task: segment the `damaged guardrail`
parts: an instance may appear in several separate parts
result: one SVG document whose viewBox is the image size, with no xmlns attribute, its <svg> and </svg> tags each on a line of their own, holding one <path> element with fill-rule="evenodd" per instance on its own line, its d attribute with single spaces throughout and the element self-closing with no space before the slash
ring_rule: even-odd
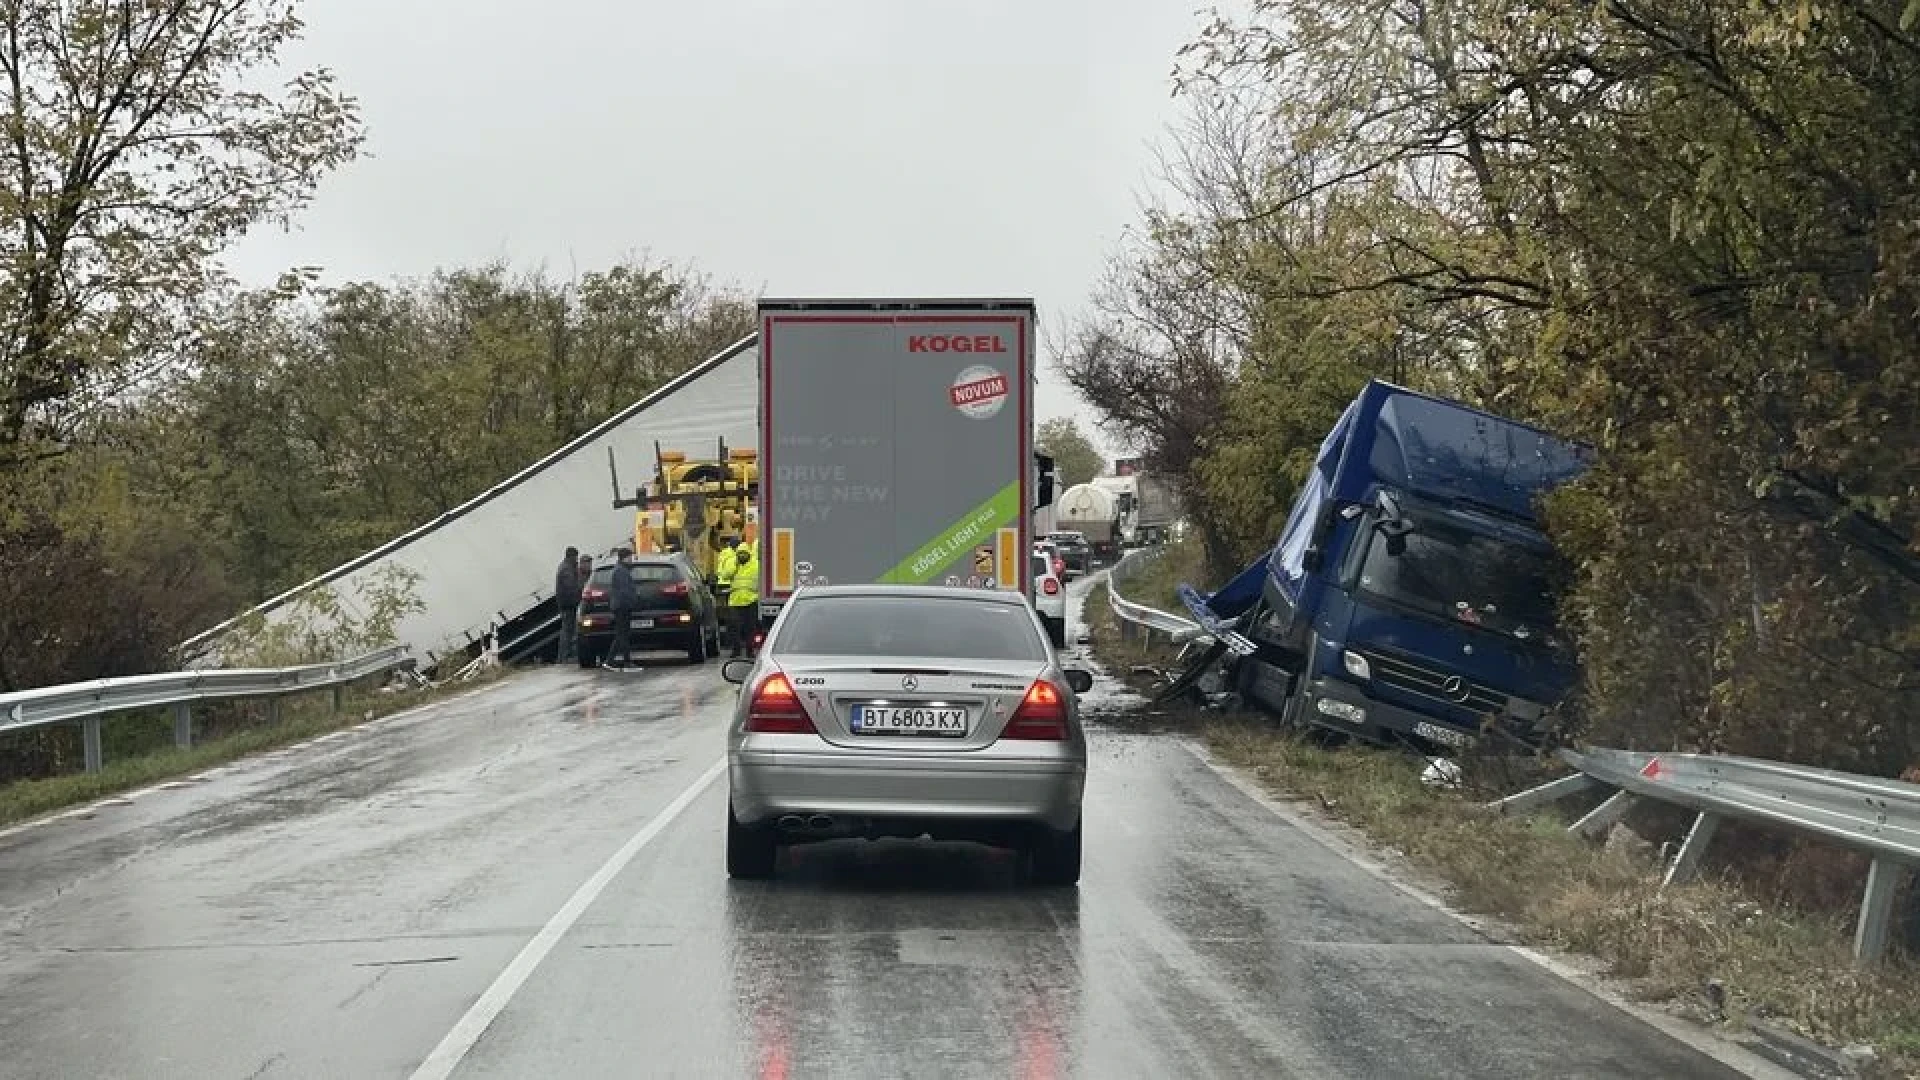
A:
<svg viewBox="0 0 1920 1080">
<path fill-rule="evenodd" d="M 214 669 L 120 677 L 0 694 L 0 733 L 78 720 L 82 724 L 85 771 L 96 772 L 102 767 L 101 722 L 106 715 L 167 707 L 172 707 L 176 747 L 192 746 L 191 705 L 207 701 L 263 697 L 276 699 L 290 694 L 332 688 L 336 710 L 341 706 L 341 688 L 355 681 L 413 664 L 411 650 L 398 644 L 345 661 L 280 668 L 244 669 Z"/>
<path fill-rule="evenodd" d="M 1920 784 L 1736 756 L 1641 752 L 1588 748 L 1559 754 L 1577 773 L 1488 804 L 1489 809 L 1503 813 L 1525 812 L 1595 787 L 1613 788 L 1614 794 L 1569 828 L 1584 835 L 1598 836 L 1622 818 L 1638 799 L 1646 798 L 1695 810 L 1695 820 L 1664 876 L 1665 885 L 1691 881 L 1720 823 L 1728 817 L 1803 832 L 1869 854 L 1872 858 L 1856 928 L 1853 956 L 1857 966 L 1872 967 L 1884 956 L 1889 939 L 1895 895 L 1908 872 L 1920 863 Z"/>
<path fill-rule="evenodd" d="M 1121 595 L 1120 586 L 1161 554 L 1158 548 L 1141 548 L 1128 553 L 1108 573 L 1108 604 L 1122 623 L 1123 631 L 1130 626 L 1165 634 L 1175 643 L 1197 640 L 1212 641 L 1211 635 L 1203 627 L 1179 615 L 1129 601 Z"/>
</svg>

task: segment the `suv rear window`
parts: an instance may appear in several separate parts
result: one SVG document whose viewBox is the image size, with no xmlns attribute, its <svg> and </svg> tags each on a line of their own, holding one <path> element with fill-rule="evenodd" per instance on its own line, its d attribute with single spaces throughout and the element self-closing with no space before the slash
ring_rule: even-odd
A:
<svg viewBox="0 0 1920 1080">
<path fill-rule="evenodd" d="M 1044 555 L 1034 555 L 1031 561 L 1031 573 L 1035 578 L 1050 576 L 1052 572 L 1049 560 Z"/>
<path fill-rule="evenodd" d="M 679 568 L 673 563 L 637 563 L 630 566 L 630 577 L 637 583 L 663 583 L 679 581 L 683 576 Z M 609 566 L 596 569 L 592 578 L 593 584 L 604 585 L 610 581 L 614 567 Z"/>
<path fill-rule="evenodd" d="M 1038 661 L 1048 658 L 1027 609 L 995 601 L 918 597 L 834 596 L 796 599 L 785 616 L 775 648 L 779 654 L 796 654 Z"/>
</svg>

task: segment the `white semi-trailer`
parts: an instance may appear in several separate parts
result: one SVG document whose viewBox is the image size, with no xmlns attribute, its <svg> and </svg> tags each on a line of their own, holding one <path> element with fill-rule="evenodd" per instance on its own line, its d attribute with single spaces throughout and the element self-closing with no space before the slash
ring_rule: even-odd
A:
<svg viewBox="0 0 1920 1080">
<path fill-rule="evenodd" d="M 1031 446 L 1036 308 L 1031 300 L 768 300 L 760 301 L 762 616 L 771 619 L 794 592 L 809 585 L 887 583 L 963 585 L 1028 592 L 1036 473 Z"/>
</svg>

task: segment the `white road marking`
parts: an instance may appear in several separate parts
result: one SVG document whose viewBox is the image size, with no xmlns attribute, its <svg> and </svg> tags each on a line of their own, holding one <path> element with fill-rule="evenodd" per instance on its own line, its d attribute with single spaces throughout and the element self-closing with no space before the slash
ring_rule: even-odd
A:
<svg viewBox="0 0 1920 1080">
<path fill-rule="evenodd" d="M 713 765 L 622 846 L 574 894 L 515 957 L 415 1071 L 411 1080 L 442 1080 L 448 1078 L 550 952 L 621 871 L 688 808 L 727 768 L 724 758 Z"/>
</svg>

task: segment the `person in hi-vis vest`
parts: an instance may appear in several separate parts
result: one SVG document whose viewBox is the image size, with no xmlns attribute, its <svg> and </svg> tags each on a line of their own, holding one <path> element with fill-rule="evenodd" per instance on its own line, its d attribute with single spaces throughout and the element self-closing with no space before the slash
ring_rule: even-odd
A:
<svg viewBox="0 0 1920 1080">
<path fill-rule="evenodd" d="M 734 549 L 733 575 L 728 599 L 731 618 L 735 629 L 731 656 L 741 657 L 743 649 L 751 651 L 759 623 L 758 584 L 760 569 L 756 542 L 749 540 L 741 543 Z"/>
</svg>

